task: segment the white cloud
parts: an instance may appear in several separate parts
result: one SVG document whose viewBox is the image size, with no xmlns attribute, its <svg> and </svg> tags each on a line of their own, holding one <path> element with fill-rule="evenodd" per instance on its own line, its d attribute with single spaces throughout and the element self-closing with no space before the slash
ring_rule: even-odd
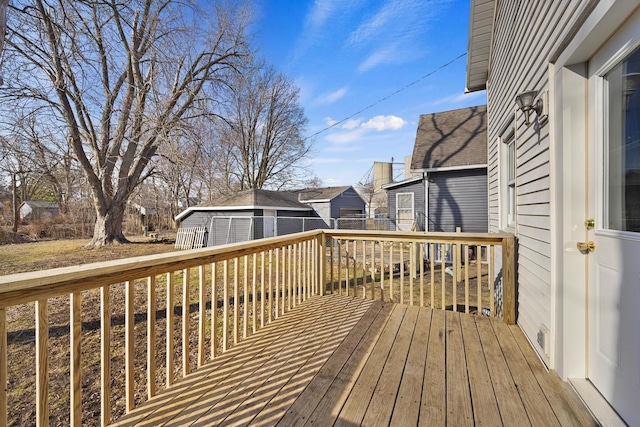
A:
<svg viewBox="0 0 640 427">
<path fill-rule="evenodd" d="M 392 130 L 396 130 L 400 129 L 408 124 L 408 122 L 400 117 L 391 115 L 387 116 L 378 115 L 366 122 L 361 125 L 364 129 L 374 129 L 378 131 Z"/>
<path fill-rule="evenodd" d="M 349 119 L 343 123 L 341 127 L 344 129 L 354 129 L 360 127 L 362 122 L 358 119 Z"/>
<path fill-rule="evenodd" d="M 326 117 L 324 120 L 327 126 L 333 126 L 337 124 L 338 122 L 338 121 L 330 117 Z"/>
<path fill-rule="evenodd" d="M 347 87 L 343 87 L 339 89 L 330 93 L 319 96 L 315 101 L 314 104 L 319 105 L 325 105 L 332 104 L 344 97 L 347 92 Z"/>
</svg>

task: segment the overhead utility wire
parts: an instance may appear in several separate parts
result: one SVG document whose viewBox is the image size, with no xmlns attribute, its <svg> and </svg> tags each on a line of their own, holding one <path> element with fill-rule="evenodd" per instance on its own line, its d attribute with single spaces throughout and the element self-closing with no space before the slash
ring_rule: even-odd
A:
<svg viewBox="0 0 640 427">
<path fill-rule="evenodd" d="M 461 58 L 467 55 L 466 51 L 465 53 L 461 54 L 452 60 L 442 65 L 412 82 L 386 96 L 356 112 L 324 128 L 303 139 L 305 140 L 310 139 L 362 113 L 383 102 L 399 93 L 416 84 L 424 79 L 449 66 Z"/>
</svg>

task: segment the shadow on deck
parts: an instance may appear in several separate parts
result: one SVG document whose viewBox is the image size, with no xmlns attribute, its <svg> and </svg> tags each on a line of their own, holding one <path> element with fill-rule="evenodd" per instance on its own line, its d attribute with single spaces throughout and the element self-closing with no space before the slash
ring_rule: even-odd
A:
<svg viewBox="0 0 640 427">
<path fill-rule="evenodd" d="M 505 325 L 502 321 L 457 313 L 333 295 L 312 298 L 122 418 L 115 425 L 121 426 L 246 425 L 339 425 L 344 426 L 367 425 L 527 425 L 596 425 L 587 410 L 568 386 L 546 371 L 518 327 Z"/>
</svg>

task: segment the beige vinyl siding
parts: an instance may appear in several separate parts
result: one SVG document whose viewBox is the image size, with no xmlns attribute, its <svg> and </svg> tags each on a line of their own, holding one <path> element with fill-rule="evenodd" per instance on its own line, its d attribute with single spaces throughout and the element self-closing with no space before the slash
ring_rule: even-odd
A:
<svg viewBox="0 0 640 427">
<path fill-rule="evenodd" d="M 500 134 L 514 117 L 516 94 L 528 90 L 548 91 L 548 59 L 580 11 L 580 1 L 496 1 L 496 7 L 493 46 L 488 85 L 489 137 L 488 159 L 489 217 L 490 231 L 500 231 L 500 187 L 507 184 L 500 181 Z M 541 324 L 551 329 L 551 232 L 549 122 L 524 126 L 524 115 L 517 111 L 516 116 L 516 234 L 518 238 L 518 323 L 545 361 L 549 364 L 549 358 L 537 344 L 537 335 Z"/>
</svg>

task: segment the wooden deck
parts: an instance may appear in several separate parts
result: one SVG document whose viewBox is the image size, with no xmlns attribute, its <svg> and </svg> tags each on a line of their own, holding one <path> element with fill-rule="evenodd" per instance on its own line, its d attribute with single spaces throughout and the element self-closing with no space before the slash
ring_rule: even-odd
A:
<svg viewBox="0 0 640 427">
<path fill-rule="evenodd" d="M 389 425 L 405 426 L 420 425 L 518 425 L 553 426 L 596 425 L 587 410 L 568 387 L 546 371 L 518 327 L 505 325 L 502 321 L 462 314 L 340 296 L 313 297 L 250 338 L 174 385 L 118 421 L 116 425 L 166 426 L 259 425 L 301 426 L 306 425 L 374 426 Z"/>
</svg>

